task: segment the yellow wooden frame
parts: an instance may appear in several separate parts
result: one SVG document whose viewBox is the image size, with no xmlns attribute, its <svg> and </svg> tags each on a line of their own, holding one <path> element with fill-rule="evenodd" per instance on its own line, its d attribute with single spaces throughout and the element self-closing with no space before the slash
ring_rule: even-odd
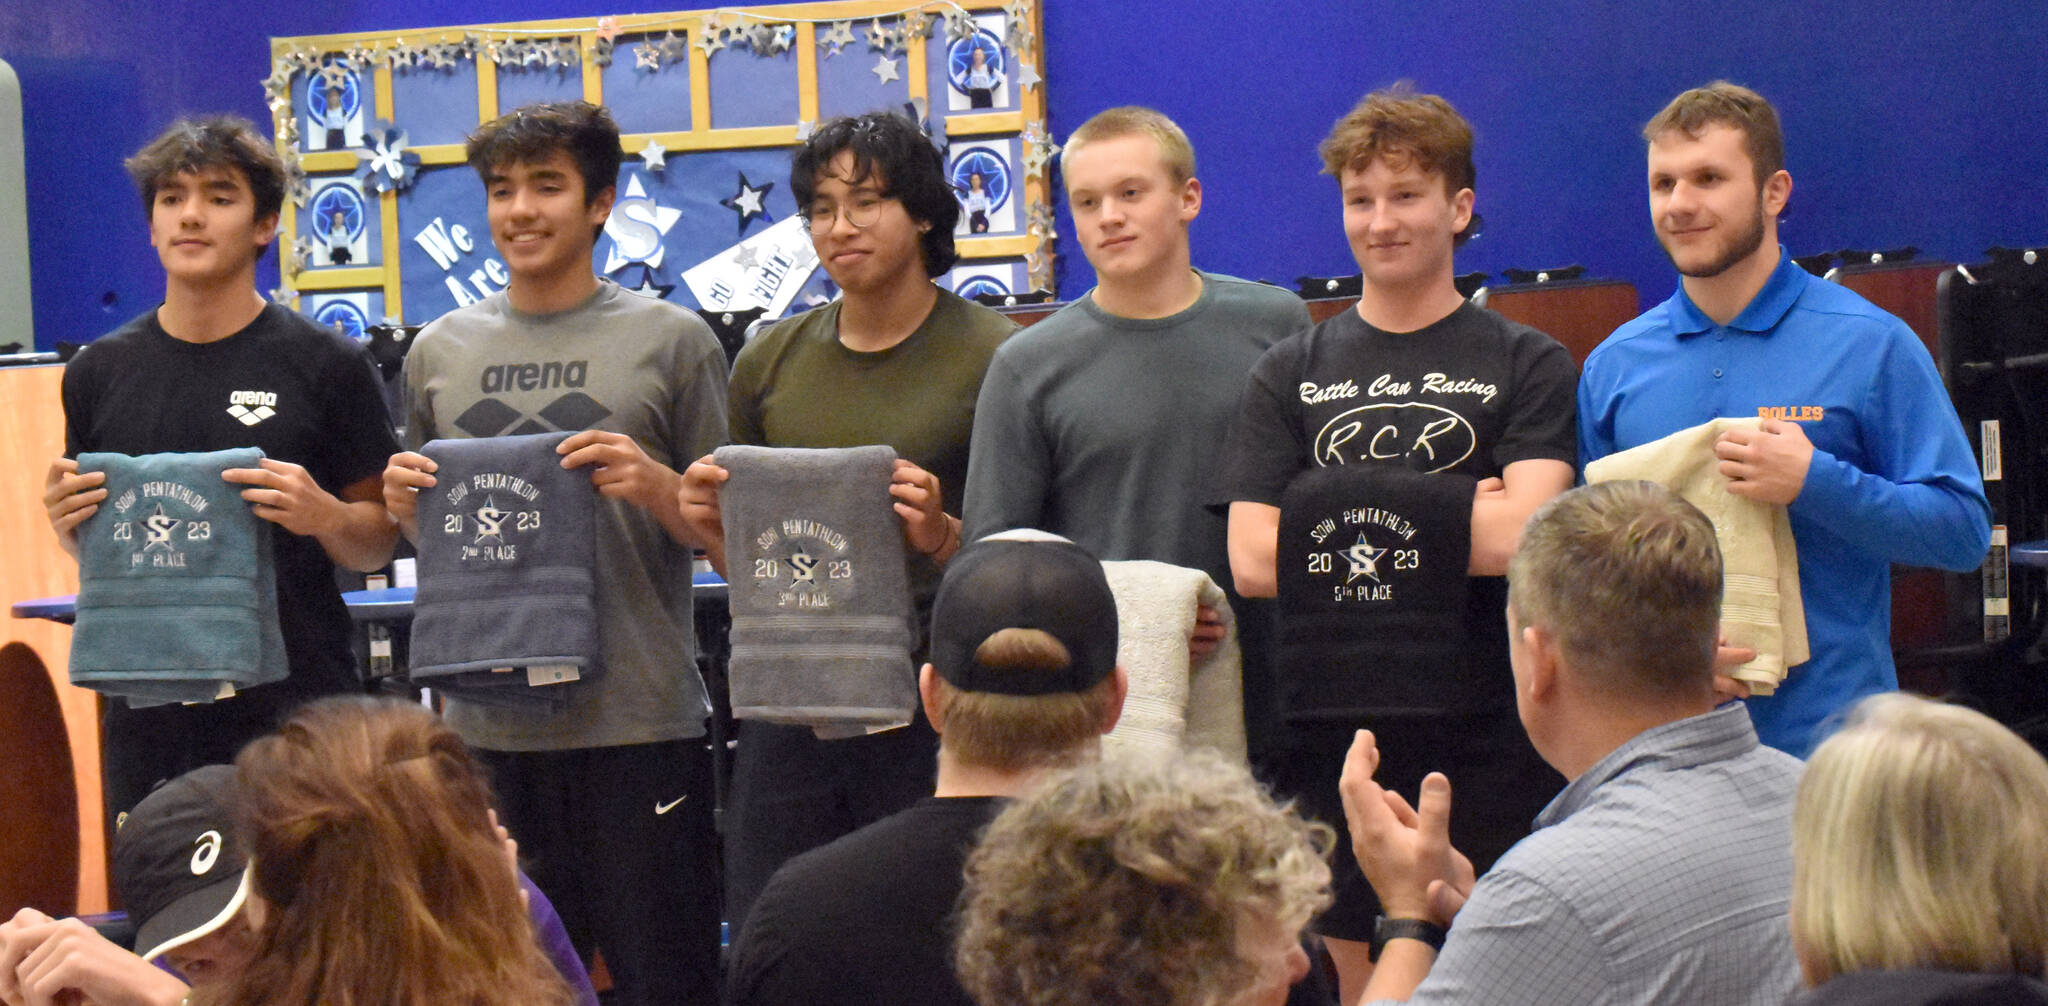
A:
<svg viewBox="0 0 2048 1006">
<path fill-rule="evenodd" d="M 800 120 L 813 123 L 818 117 L 817 28 L 818 23 L 964 11 L 971 14 L 1001 12 L 1025 20 L 1028 44 L 1019 55 L 1043 76 L 1042 15 L 1037 0 L 935 0 L 907 5 L 900 0 L 834 0 L 743 8 L 620 15 L 603 19 L 576 18 L 278 38 L 271 39 L 273 63 L 287 66 L 296 53 L 337 54 L 362 47 L 380 52 L 399 46 L 461 42 L 476 37 L 510 40 L 574 38 L 581 54 L 583 99 L 603 104 L 603 69 L 593 61 L 593 44 L 601 29 L 621 36 L 678 30 L 694 40 L 709 18 L 724 22 L 751 20 L 794 25 Z M 622 141 L 629 157 L 657 139 L 669 151 L 752 149 L 795 144 L 798 125 L 710 129 L 709 56 L 693 41 L 688 55 L 692 129 L 623 135 Z M 295 307 L 300 292 L 383 288 L 385 315 L 403 317 L 397 194 L 390 191 L 379 195 L 383 265 L 294 271 L 287 251 L 285 280 Z M 1033 87 L 1019 87 L 1017 111 L 952 114 L 931 106 L 929 115 L 943 115 L 949 138 L 1019 135 L 1034 126 L 1043 135 L 1046 110 L 1043 81 Z M 1037 275 L 1051 276 L 1052 239 L 1027 225 L 1026 235 L 961 238 L 955 243 L 963 260 L 1042 255 Z M 296 152 L 294 144 L 279 143 L 280 151 L 310 174 L 352 171 L 359 162 L 355 151 Z M 903 40 L 907 67 L 904 76 L 911 98 L 929 98 L 924 37 Z M 497 117 L 497 64 L 475 53 L 480 122 Z M 392 69 L 387 60 L 374 65 L 375 115 L 393 122 Z M 459 143 L 411 146 L 423 166 L 463 163 L 465 153 Z M 1020 215 L 1035 203 L 1050 206 L 1051 192 L 1045 173 L 1027 174 L 1021 186 Z M 296 235 L 296 206 L 288 199 L 281 212 L 280 235 Z M 299 111 L 288 102 L 276 115 L 277 136 L 286 135 L 286 122 Z M 944 20 L 933 23 L 933 34 L 944 35 Z"/>
</svg>

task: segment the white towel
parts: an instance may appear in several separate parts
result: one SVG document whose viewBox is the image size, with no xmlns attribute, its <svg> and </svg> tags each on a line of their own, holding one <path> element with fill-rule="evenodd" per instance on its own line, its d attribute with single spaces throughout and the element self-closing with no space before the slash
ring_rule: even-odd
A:
<svg viewBox="0 0 2048 1006">
<path fill-rule="evenodd" d="M 1770 695 L 1793 667 L 1809 659 L 1810 652 L 1798 578 L 1797 551 L 1785 506 L 1742 498 L 1727 491 L 1728 479 L 1718 472 L 1714 444 L 1728 429 L 1759 429 L 1758 418 L 1720 418 L 1587 464 L 1587 483 L 1625 479 L 1649 480 L 1667 486 L 1703 512 L 1714 525 L 1723 560 L 1722 629 L 1729 645 L 1756 649 L 1758 657 L 1731 672 L 1733 677 L 1750 685 L 1753 694 Z"/>
<path fill-rule="evenodd" d="M 1239 642 L 1235 617 L 1221 588 L 1203 571 L 1153 561 L 1104 561 L 1104 571 L 1117 602 L 1119 629 L 1118 661 L 1129 677 L 1128 692 L 1118 726 L 1104 738 L 1104 754 L 1171 755 L 1186 747 L 1208 747 L 1241 762 L 1246 756 Z M 1188 642 L 1195 625 L 1197 604 L 1214 608 L 1224 620 L 1227 635 L 1213 653 L 1191 665 Z"/>
</svg>

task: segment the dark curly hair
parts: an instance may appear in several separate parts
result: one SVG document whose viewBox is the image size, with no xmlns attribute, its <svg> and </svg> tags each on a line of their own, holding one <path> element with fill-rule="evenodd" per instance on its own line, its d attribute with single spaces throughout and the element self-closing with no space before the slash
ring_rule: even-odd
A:
<svg viewBox="0 0 2048 1006">
<path fill-rule="evenodd" d="M 961 214 L 955 192 L 947 180 L 943 159 L 917 124 L 895 112 L 876 111 L 853 117 L 834 118 L 821 124 L 807 141 L 797 147 L 792 155 L 791 190 L 800 211 L 809 207 L 815 195 L 817 180 L 840 151 L 852 151 L 855 183 L 879 176 L 886 194 L 898 200 L 916 221 L 929 225 L 920 242 L 928 276 L 936 277 L 948 271 L 958 259 L 953 233 Z"/>
<path fill-rule="evenodd" d="M 574 162 L 583 182 L 585 207 L 592 205 L 600 192 L 615 187 L 624 156 L 618 126 L 604 107 L 580 100 L 527 104 L 482 125 L 466 140 L 466 161 L 488 185 L 491 172 L 511 164 L 528 163 L 545 159 L 557 150 L 566 152 Z"/>
<path fill-rule="evenodd" d="M 253 199 L 255 220 L 278 217 L 285 192 L 285 167 L 276 149 L 249 120 L 235 114 L 180 119 L 123 163 L 124 167 L 138 188 L 146 214 L 152 211 L 157 188 L 179 174 L 217 167 L 229 167 L 239 170 L 245 177 Z"/>
</svg>

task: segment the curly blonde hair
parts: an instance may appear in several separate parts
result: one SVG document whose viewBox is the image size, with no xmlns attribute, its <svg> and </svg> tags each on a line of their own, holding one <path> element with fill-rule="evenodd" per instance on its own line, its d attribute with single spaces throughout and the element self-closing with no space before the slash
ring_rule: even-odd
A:
<svg viewBox="0 0 2048 1006">
<path fill-rule="evenodd" d="M 1237 999 L 1258 979 L 1258 966 L 1240 953 L 1240 930 L 1268 919 L 1296 932 L 1329 902 L 1331 830 L 1276 804 L 1243 767 L 1205 750 L 1158 763 L 1108 761 L 1057 776 L 997 817 L 967 863 L 955 964 L 964 986 L 982 1006 L 1061 1006 L 1112 1002 L 1188 1006 L 1217 1006 Z"/>
<path fill-rule="evenodd" d="M 1903 694 L 1883 694 L 1865 700 L 1853 709 L 1849 723 L 1815 750 L 1799 786 L 1793 824 L 1794 877 L 1790 916 L 1793 939 L 1808 980 L 1817 985 L 1839 974 L 1868 970 L 1929 969 L 2042 976 L 2048 960 L 2048 762 L 2021 738 L 1982 713 Z"/>
</svg>

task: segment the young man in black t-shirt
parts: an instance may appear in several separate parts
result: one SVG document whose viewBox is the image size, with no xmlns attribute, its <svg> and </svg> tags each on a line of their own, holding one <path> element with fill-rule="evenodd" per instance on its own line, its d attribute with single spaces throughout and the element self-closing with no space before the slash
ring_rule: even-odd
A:
<svg viewBox="0 0 2048 1006">
<path fill-rule="evenodd" d="M 1481 867 L 1515 842 L 1561 783 L 1530 751 L 1515 715 L 1503 627 L 1505 567 L 1529 514 L 1574 481 L 1574 367 L 1566 351 L 1548 336 L 1466 303 L 1453 284 L 1453 250 L 1474 227 L 1470 126 L 1443 99 L 1399 89 L 1372 93 L 1336 125 L 1321 147 L 1326 170 L 1340 180 L 1346 233 L 1364 278 L 1359 305 L 1271 348 L 1253 369 L 1226 452 L 1223 500 L 1229 503 L 1228 552 L 1237 589 L 1246 596 L 1274 596 L 1284 560 L 1290 573 L 1303 556 L 1279 543 L 1282 497 L 1296 476 L 1313 467 L 1381 464 L 1478 480 L 1472 502 L 1463 659 L 1432 689 L 1447 697 L 1446 708 L 1430 716 L 1393 718 L 1369 707 L 1310 708 L 1321 681 L 1350 671 L 1305 660 L 1290 666 L 1283 646 L 1278 670 L 1295 705 L 1284 710 L 1295 745 L 1281 782 L 1312 812 L 1342 830 L 1334 783 L 1353 730 L 1370 726 L 1382 736 L 1382 785 L 1411 795 L 1426 770 L 1446 770 L 1461 786 L 1453 838 Z M 1364 985 L 1378 904 L 1353 862 L 1348 841 L 1337 843 L 1336 905 L 1316 925 L 1331 947 L 1348 1003 Z M 1369 571 L 1381 557 L 1367 553 L 1358 566 Z"/>
<path fill-rule="evenodd" d="M 107 704 L 102 736 L 105 807 L 111 817 L 127 811 L 158 782 L 203 765 L 230 762 L 245 741 L 272 730 L 284 714 L 307 699 L 361 689 L 351 649 L 349 619 L 333 580 L 334 563 L 367 572 L 386 562 L 397 533 L 381 503 L 380 469 L 396 446 L 372 363 L 363 347 L 263 297 L 255 287 L 255 263 L 275 239 L 284 188 L 284 169 L 274 149 L 245 119 L 226 116 L 180 121 L 126 162 L 150 217 L 150 235 L 167 275 L 163 304 L 94 342 L 68 364 L 61 388 L 67 423 L 66 454 L 48 469 L 44 498 L 51 523 L 65 549 L 77 556 L 77 530 L 105 498 L 104 473 L 79 474 L 75 457 L 90 450 L 138 455 L 258 446 L 266 455 L 259 467 L 226 471 L 257 516 L 273 524 L 279 612 L 290 676 L 210 704 L 132 709 L 117 701 Z"/>
</svg>

